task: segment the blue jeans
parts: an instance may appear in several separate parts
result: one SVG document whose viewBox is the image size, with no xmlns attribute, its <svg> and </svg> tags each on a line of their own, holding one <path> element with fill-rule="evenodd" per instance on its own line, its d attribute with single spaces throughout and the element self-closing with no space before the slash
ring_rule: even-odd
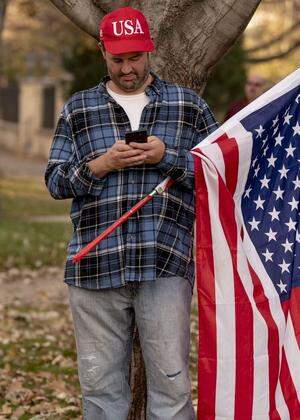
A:
<svg viewBox="0 0 300 420">
<path fill-rule="evenodd" d="M 90 290 L 69 286 L 69 296 L 75 331 L 77 349 L 79 377 L 83 396 L 84 420 L 126 420 L 131 401 L 129 382 L 129 364 L 131 352 L 134 321 L 137 323 L 146 370 L 147 384 L 147 419 L 176 420 L 191 420 L 196 418 L 191 401 L 189 371 L 190 314 L 192 287 L 188 281 L 182 278 L 158 278 L 154 281 L 130 284 L 118 289 Z"/>
</svg>

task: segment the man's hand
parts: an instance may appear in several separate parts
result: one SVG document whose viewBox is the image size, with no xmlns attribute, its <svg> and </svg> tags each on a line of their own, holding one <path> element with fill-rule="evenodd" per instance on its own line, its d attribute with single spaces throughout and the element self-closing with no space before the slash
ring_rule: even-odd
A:
<svg viewBox="0 0 300 420">
<path fill-rule="evenodd" d="M 124 140 L 120 140 L 115 142 L 115 143 L 112 147 L 108 149 L 106 153 L 91 161 L 87 164 L 91 170 L 96 176 L 100 178 L 106 175 L 110 171 L 132 166 L 140 165 L 146 162 L 147 155 L 144 151 L 136 148 L 131 147 L 131 145 L 127 145 Z"/>
<path fill-rule="evenodd" d="M 155 136 L 149 136 L 147 139 L 147 143 L 141 143 L 131 142 L 130 144 L 135 150 L 139 150 L 145 154 L 146 158 L 145 163 L 152 164 L 153 164 L 157 163 L 161 161 L 164 155 L 165 151 L 165 145 L 163 141 L 157 137 Z"/>
</svg>

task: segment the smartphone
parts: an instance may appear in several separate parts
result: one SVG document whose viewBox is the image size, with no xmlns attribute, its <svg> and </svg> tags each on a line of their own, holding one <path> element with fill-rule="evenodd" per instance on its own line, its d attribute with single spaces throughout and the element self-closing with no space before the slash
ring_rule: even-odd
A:
<svg viewBox="0 0 300 420">
<path fill-rule="evenodd" d="M 147 136 L 148 138 L 147 131 L 148 130 L 136 130 L 134 131 L 130 131 L 125 133 L 125 140 L 126 144 L 129 144 L 130 142 L 145 143 L 147 142 Z"/>
</svg>

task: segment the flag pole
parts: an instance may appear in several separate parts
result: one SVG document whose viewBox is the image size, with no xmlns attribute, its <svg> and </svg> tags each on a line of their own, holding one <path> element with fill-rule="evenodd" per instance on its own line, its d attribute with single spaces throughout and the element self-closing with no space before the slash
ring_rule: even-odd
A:
<svg viewBox="0 0 300 420">
<path fill-rule="evenodd" d="M 131 216 L 152 199 L 156 194 L 161 194 L 176 182 L 172 178 L 168 177 L 156 186 L 154 190 L 141 200 L 137 203 L 128 211 L 104 231 L 92 241 L 73 256 L 72 260 L 74 264 L 77 263 L 86 255 L 97 245 L 111 233 L 122 224 Z"/>
</svg>

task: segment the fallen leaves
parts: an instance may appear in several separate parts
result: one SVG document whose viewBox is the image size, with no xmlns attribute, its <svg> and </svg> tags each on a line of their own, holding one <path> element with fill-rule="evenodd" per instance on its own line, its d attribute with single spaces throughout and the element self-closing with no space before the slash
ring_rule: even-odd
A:
<svg viewBox="0 0 300 420">
<path fill-rule="evenodd" d="M 48 419 L 59 420 L 82 419 L 81 408 L 80 388 L 77 374 L 76 353 L 72 321 L 65 287 L 62 282 L 63 274 L 59 269 L 53 267 L 49 269 L 29 270 L 10 269 L 10 272 L 0 273 L 1 288 L 0 309 L 0 420 L 11 419 L 25 420 L 30 419 L 35 420 Z M 194 407 L 197 403 L 197 345 L 198 339 L 197 326 L 196 295 L 194 299 L 191 321 L 191 349 L 190 366 Z"/>
</svg>

